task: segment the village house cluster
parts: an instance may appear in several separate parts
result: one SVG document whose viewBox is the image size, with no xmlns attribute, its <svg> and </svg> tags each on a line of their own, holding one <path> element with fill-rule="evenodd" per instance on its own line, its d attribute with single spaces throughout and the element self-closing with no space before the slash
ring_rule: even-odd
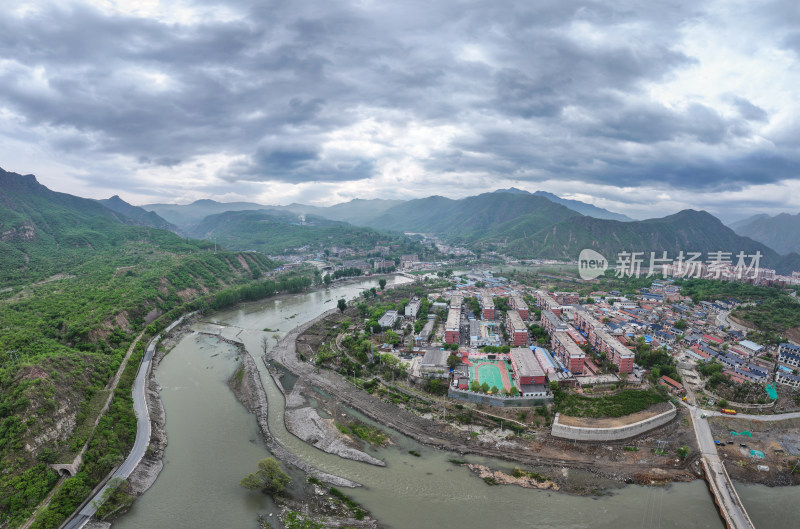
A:
<svg viewBox="0 0 800 529">
<path fill-rule="evenodd" d="M 410 360 L 409 376 L 420 380 L 435 378 L 449 383 L 454 398 L 477 390 L 505 398 L 548 398 L 550 383 L 573 388 L 624 383 L 638 385 L 644 382 L 644 370 L 635 363 L 637 343 L 649 345 L 652 350 L 663 348 L 678 361 L 688 360 L 696 367 L 706 362 L 718 361 L 730 383 L 780 384 L 800 389 L 800 347 L 788 343 L 766 347 L 747 339 L 744 333 L 730 329 L 724 317 L 740 303 L 735 299 L 695 303 L 681 295 L 680 287 L 669 279 L 654 280 L 649 287 L 640 289 L 635 296 L 625 296 L 616 291 L 596 291 L 583 298 L 576 292 L 533 289 L 485 272 L 466 274 L 457 288 L 429 294 L 431 313 L 421 331 L 413 336 L 413 350 L 403 355 Z M 421 300 L 415 298 L 405 306 L 405 316 L 413 321 L 420 317 Z M 684 394 L 684 385 L 667 375 L 658 381 L 676 394 Z M 379 322 L 390 328 L 401 315 L 389 310 Z M 452 353 L 462 360 L 457 366 L 447 365 Z"/>
</svg>

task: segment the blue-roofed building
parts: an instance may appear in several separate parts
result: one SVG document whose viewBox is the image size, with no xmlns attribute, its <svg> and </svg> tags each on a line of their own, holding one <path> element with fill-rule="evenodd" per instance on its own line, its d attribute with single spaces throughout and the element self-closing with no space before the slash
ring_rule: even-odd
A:
<svg viewBox="0 0 800 529">
<path fill-rule="evenodd" d="M 766 368 L 751 363 L 746 366 L 751 372 L 756 373 L 762 378 L 766 378 L 770 371 Z"/>
<path fill-rule="evenodd" d="M 733 355 L 729 354 L 719 354 L 716 358 L 720 361 L 725 365 L 731 368 L 735 369 L 745 364 L 739 358 Z"/>
<path fill-rule="evenodd" d="M 775 379 L 777 383 L 790 386 L 796 389 L 800 388 L 800 376 L 798 376 L 781 371 L 777 371 Z"/>
<path fill-rule="evenodd" d="M 789 343 L 781 343 L 779 346 L 779 354 L 778 358 L 779 362 L 796 367 L 800 367 L 800 347 Z"/>
<path fill-rule="evenodd" d="M 738 368 L 734 370 L 735 373 L 748 379 L 754 382 L 761 382 L 765 380 L 767 376 L 762 375 L 758 372 L 751 371 L 746 369 Z"/>
<path fill-rule="evenodd" d="M 643 293 L 642 292 L 641 297 L 643 300 L 652 301 L 662 302 L 663 300 L 663 295 L 659 294 L 649 293 Z"/>
</svg>

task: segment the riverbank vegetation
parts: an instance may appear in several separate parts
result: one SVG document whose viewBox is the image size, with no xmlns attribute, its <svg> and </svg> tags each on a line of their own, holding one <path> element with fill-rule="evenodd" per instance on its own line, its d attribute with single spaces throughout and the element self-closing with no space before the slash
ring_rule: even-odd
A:
<svg viewBox="0 0 800 529">
<path fill-rule="evenodd" d="M 261 490 L 270 494 L 282 494 L 292 479 L 282 470 L 277 460 L 273 456 L 259 461 L 257 471 L 248 475 L 241 480 L 240 485 L 244 488 L 251 490 Z"/>
<path fill-rule="evenodd" d="M 383 429 L 376 427 L 355 419 L 345 424 L 338 422 L 336 424 L 337 429 L 346 435 L 351 435 L 368 443 L 373 446 L 385 446 L 390 440 L 389 436 Z"/>
</svg>

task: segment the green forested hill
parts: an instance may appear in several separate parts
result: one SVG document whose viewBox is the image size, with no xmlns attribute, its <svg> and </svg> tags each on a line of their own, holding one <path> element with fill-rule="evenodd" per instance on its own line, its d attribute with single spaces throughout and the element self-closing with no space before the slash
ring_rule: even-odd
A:
<svg viewBox="0 0 800 529">
<path fill-rule="evenodd" d="M 107 199 L 98 200 L 102 205 L 127 217 L 138 225 L 157 228 L 173 232 L 173 233 L 182 234 L 181 230 L 173 224 L 167 221 L 154 212 L 146 210 L 140 207 L 132 205 L 122 199 L 117 194 Z"/>
<path fill-rule="evenodd" d="M 42 280 L 53 275 L 67 273 L 90 257 L 104 251 L 117 249 L 130 242 L 148 242 L 158 246 L 168 246 L 172 252 L 198 251 L 203 247 L 186 241 L 167 231 L 139 226 L 131 219 L 106 207 L 97 201 L 52 191 L 37 182 L 33 175 L 21 175 L 0 170 L 0 287 Z"/>
<path fill-rule="evenodd" d="M 3 171 L 0 175 L 0 234 L 3 258 L 0 280 L 0 527 L 18 527 L 52 488 L 58 476 L 45 465 L 54 462 L 70 462 L 92 431 L 91 427 L 108 392 L 104 389 L 136 335 L 146 329 L 145 339 L 185 310 L 222 307 L 242 299 L 254 299 L 289 289 L 301 289 L 311 284 L 311 275 L 269 277 L 277 264 L 258 253 L 214 252 L 207 242 L 187 240 L 160 229 L 131 225 L 131 220 L 95 201 L 50 191 L 33 178 Z M 50 511 L 32 527 L 57 527 L 62 519 L 127 452 L 135 434 L 135 420 L 130 404 L 130 388 L 116 392 L 109 412 L 94 436 L 79 472 L 55 498 Z M 123 380 L 129 380 L 136 371 L 136 355 Z"/>
<path fill-rule="evenodd" d="M 667 251 L 668 258 L 675 258 L 679 252 L 702 252 L 704 261 L 710 252 L 722 251 L 730 252 L 735 256 L 740 250 L 750 255 L 760 251 L 763 257 L 759 266 L 776 268 L 781 273 L 797 269 L 798 255 L 781 256 L 763 244 L 735 233 L 718 219 L 704 211 L 685 210 L 667 217 L 630 222 L 623 222 L 585 217 L 574 217 L 544 228 L 532 235 L 514 240 L 508 244 L 506 250 L 509 254 L 521 257 L 532 257 L 576 259 L 582 249 L 589 248 L 597 251 L 613 261 L 619 251 L 643 251 L 648 257 L 651 251 L 660 252 Z"/>
<path fill-rule="evenodd" d="M 270 210 L 258 211 L 234 211 L 208 216 L 190 230 L 192 236 L 209 240 L 213 239 L 231 249 L 260 251 L 267 254 L 306 253 L 323 250 L 328 247 L 337 246 L 360 250 L 371 250 L 378 244 L 400 243 L 407 247 L 406 253 L 419 250 L 418 245 L 404 236 L 382 233 L 369 228 L 358 227 L 317 217 L 307 216 L 300 217 L 292 213 Z"/>
<path fill-rule="evenodd" d="M 404 202 L 371 219 L 365 219 L 361 224 L 380 229 L 413 232 L 434 233 L 456 242 L 467 243 L 485 240 L 506 242 L 512 238 L 529 236 L 550 225 L 579 214 L 544 197 L 525 194 L 494 192 L 457 200 L 436 196 Z"/>
<path fill-rule="evenodd" d="M 800 214 L 793 215 L 786 213 L 781 213 L 773 217 L 763 215 L 736 226 L 735 231 L 739 234 L 753 239 L 763 243 L 781 254 L 788 254 L 792 252 L 800 252 Z"/>
</svg>

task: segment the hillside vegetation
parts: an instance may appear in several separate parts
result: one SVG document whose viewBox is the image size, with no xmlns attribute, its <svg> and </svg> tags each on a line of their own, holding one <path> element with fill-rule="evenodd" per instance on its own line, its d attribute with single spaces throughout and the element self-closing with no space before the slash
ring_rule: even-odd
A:
<svg viewBox="0 0 800 529">
<path fill-rule="evenodd" d="M 208 216 L 189 230 L 192 236 L 209 240 L 214 239 L 228 248 L 240 250 L 253 250 L 272 255 L 320 252 L 327 248 L 336 246 L 349 248 L 355 250 L 372 250 L 379 243 L 384 245 L 401 244 L 405 249 L 399 253 L 421 252 L 419 244 L 400 234 L 391 235 L 368 228 L 352 226 L 348 224 L 315 217 L 299 217 L 295 214 L 278 211 L 267 210 L 265 211 L 234 211 Z"/>
<path fill-rule="evenodd" d="M 529 236 L 561 220 L 580 215 L 564 206 L 556 204 L 544 197 L 527 194 L 496 192 L 455 200 L 437 196 L 408 201 L 388 209 L 379 216 L 364 220 L 361 224 L 376 228 L 437 234 L 457 243 L 475 243 L 479 241 L 489 241 L 505 244 L 509 241 Z"/>
<path fill-rule="evenodd" d="M 680 281 L 681 293 L 692 298 L 694 302 L 734 299 L 743 304 L 732 311 L 734 317 L 743 320 L 763 333 L 768 334 L 763 338 L 768 339 L 770 335 L 784 333 L 790 329 L 800 326 L 800 303 L 787 291 L 777 287 L 760 286 L 743 283 L 693 279 Z M 778 335 L 775 340 L 781 339 Z"/>
<path fill-rule="evenodd" d="M 131 406 L 130 386 L 147 339 L 185 311 L 221 308 L 243 300 L 258 299 L 282 291 L 298 291 L 311 285 L 312 274 L 286 274 L 272 278 L 276 263 L 257 253 L 213 252 L 207 243 L 183 239 L 164 230 L 142 227 L 97 202 L 50 191 L 32 177 L 0 172 L 0 231 L 4 254 L 0 293 L 0 526 L 18 527 L 52 488 L 59 477 L 46 464 L 70 462 L 88 439 L 90 445 L 77 475 L 67 480 L 33 528 L 56 528 L 97 482 L 127 454 L 135 436 L 135 418 Z M 90 439 L 91 426 L 110 390 L 105 389 L 134 339 L 144 328 L 146 332 L 125 370 L 109 410 Z"/>
</svg>

